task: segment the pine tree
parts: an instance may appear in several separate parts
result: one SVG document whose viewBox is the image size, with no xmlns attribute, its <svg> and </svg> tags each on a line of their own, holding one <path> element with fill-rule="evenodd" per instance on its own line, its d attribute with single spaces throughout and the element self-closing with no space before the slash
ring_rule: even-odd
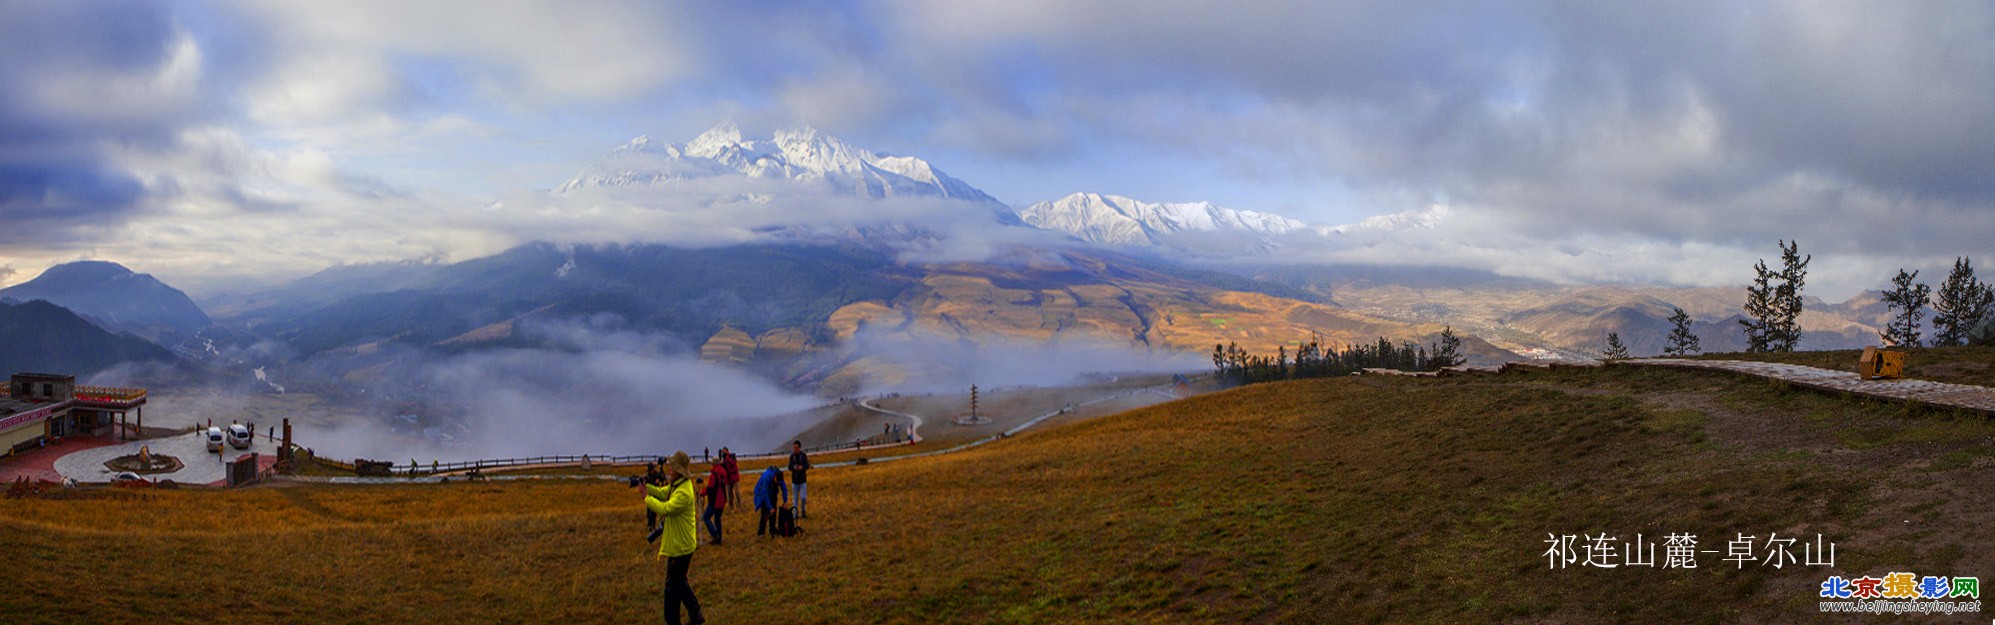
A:
<svg viewBox="0 0 1995 625">
<path fill-rule="evenodd" d="M 1691 318 L 1682 308 L 1676 307 L 1673 314 L 1669 319 L 1673 327 L 1664 351 L 1665 356 L 1676 357 L 1683 357 L 1701 352 L 1700 342 L 1698 337 L 1690 331 Z"/>
<path fill-rule="evenodd" d="M 1749 318 L 1738 321 L 1745 329 L 1749 352 L 1793 351 L 1802 336 L 1798 321 L 1803 308 L 1801 292 L 1805 282 L 1806 266 L 1812 259 L 1812 255 L 1804 258 L 1798 252 L 1798 241 L 1792 242 L 1781 240 L 1779 244 L 1782 254 L 1782 269 L 1778 272 L 1770 270 L 1762 260 L 1755 265 L 1756 277 L 1753 285 L 1749 287 L 1745 311 Z"/>
<path fill-rule="evenodd" d="M 1782 283 L 1777 293 L 1780 313 L 1777 340 L 1769 345 L 1774 351 L 1790 352 L 1795 350 L 1803 334 L 1798 320 L 1804 308 L 1802 291 L 1805 284 L 1806 266 L 1812 259 L 1812 255 L 1803 258 L 1798 251 L 1798 241 L 1783 242 L 1783 268 L 1781 274 Z"/>
<path fill-rule="evenodd" d="M 1886 330 L 1880 333 L 1880 337 L 1886 344 L 1895 346 L 1916 347 L 1920 342 L 1919 322 L 1923 315 L 1930 291 L 1927 285 L 1915 282 L 1918 271 L 1908 273 L 1901 268 L 1893 282 L 1895 289 L 1882 295 L 1882 302 L 1887 305 L 1887 310 L 1898 311 L 1888 324 Z"/>
<path fill-rule="evenodd" d="M 1995 288 L 1975 277 L 1970 259 L 1959 256 L 1948 278 L 1939 291 L 1937 300 L 1933 304 L 1934 312 L 1933 325 L 1935 334 L 1932 346 L 1955 346 L 1964 344 L 1971 339 L 1971 335 L 1995 310 Z"/>
<path fill-rule="evenodd" d="M 1767 352 L 1770 341 L 1772 320 L 1774 316 L 1774 288 L 1771 283 L 1775 276 L 1761 259 L 1755 266 L 1756 276 L 1752 285 L 1748 287 L 1748 297 L 1744 307 L 1746 317 L 1739 320 L 1744 329 L 1748 352 Z"/>
<path fill-rule="evenodd" d="M 1448 325 L 1440 336 L 1439 343 L 1432 356 L 1432 366 L 1436 369 L 1458 366 L 1464 363 L 1466 358 L 1462 350 L 1462 342 L 1460 337 L 1452 332 L 1452 327 Z"/>
<path fill-rule="evenodd" d="M 1613 360 L 1618 359 L 1626 359 L 1630 357 L 1628 350 L 1619 337 L 1618 333 L 1610 332 L 1607 339 L 1607 347 L 1603 352 L 1603 359 Z"/>
</svg>

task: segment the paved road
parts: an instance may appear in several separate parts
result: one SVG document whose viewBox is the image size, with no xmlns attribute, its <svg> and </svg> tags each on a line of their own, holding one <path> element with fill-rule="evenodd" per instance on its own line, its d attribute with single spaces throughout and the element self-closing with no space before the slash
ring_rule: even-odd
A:
<svg viewBox="0 0 1995 625">
<path fill-rule="evenodd" d="M 72 452 L 57 459 L 54 464 L 55 471 L 66 477 L 83 482 L 107 482 L 115 472 L 104 466 L 105 462 L 121 456 L 136 454 L 141 446 L 149 446 L 151 453 L 168 455 L 180 459 L 184 466 L 180 471 L 146 475 L 150 480 L 170 479 L 179 483 L 208 484 L 222 481 L 226 478 L 224 463 L 215 453 L 206 451 L 204 434 L 198 431 L 194 433 L 127 443 Z M 262 436 L 257 436 L 247 451 L 226 447 L 222 456 L 231 461 L 254 452 L 273 458 L 277 444 Z"/>
<path fill-rule="evenodd" d="M 911 420 L 912 424 L 909 429 L 910 437 L 915 444 L 923 440 L 919 433 L 919 429 L 924 422 L 923 418 L 912 414 L 879 408 L 870 404 L 875 398 L 863 398 L 857 404 L 865 409 L 884 414 L 906 418 Z"/>
</svg>

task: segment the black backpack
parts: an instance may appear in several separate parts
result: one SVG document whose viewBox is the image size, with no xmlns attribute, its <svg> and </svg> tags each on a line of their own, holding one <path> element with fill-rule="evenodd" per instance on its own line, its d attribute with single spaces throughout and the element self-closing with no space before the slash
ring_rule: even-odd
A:
<svg viewBox="0 0 1995 625">
<path fill-rule="evenodd" d="M 779 508 L 775 532 L 775 536 L 787 537 L 794 536 L 802 531 L 796 523 L 794 507 Z"/>
</svg>

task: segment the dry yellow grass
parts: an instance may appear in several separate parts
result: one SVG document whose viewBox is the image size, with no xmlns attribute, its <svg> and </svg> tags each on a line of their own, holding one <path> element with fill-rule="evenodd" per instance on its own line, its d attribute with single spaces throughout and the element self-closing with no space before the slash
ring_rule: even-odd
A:
<svg viewBox="0 0 1995 625">
<path fill-rule="evenodd" d="M 1987 565 L 1995 537 L 1978 528 L 1990 505 L 1946 490 L 1985 488 L 1986 428 L 1935 428 L 1880 408 L 1701 373 L 1617 369 L 1495 378 L 1314 380 L 1254 386 L 1069 425 L 949 456 L 815 472 L 807 534 L 792 540 L 755 539 L 748 513 L 729 513 L 730 543 L 700 547 L 691 577 L 714 622 L 812 623 L 1377 622 L 1796 620 L 1810 618 L 1820 569 L 1599 570 L 1548 570 L 1540 554 L 1544 533 L 1688 531 L 1715 541 L 1729 532 L 1825 532 L 1837 539 L 1842 573 L 1882 573 L 1886 567 L 1971 575 Z M 10 589 L 0 600 L 10 623 L 573 623 L 657 621 L 662 565 L 642 541 L 638 496 L 618 482 L 552 480 L 413 486 L 260 488 L 236 491 L 160 491 L 135 501 L 0 500 L 0 553 L 8 554 Z M 1829 451 L 1797 453 L 1734 431 L 1757 424 Z M 1838 443 L 1838 431 L 1888 429 L 1859 450 Z"/>
</svg>

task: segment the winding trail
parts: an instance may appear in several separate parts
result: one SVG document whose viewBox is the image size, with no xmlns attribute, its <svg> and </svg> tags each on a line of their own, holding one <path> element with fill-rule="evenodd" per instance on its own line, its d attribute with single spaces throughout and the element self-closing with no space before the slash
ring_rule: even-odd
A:
<svg viewBox="0 0 1995 625">
<path fill-rule="evenodd" d="M 871 405 L 872 400 L 878 399 L 869 397 L 861 400 L 856 404 L 865 409 L 892 416 L 897 416 L 909 419 L 911 423 L 909 430 L 910 437 L 913 443 L 920 443 L 923 439 L 918 430 L 924 423 L 923 417 L 907 413 L 884 409 Z"/>
</svg>

